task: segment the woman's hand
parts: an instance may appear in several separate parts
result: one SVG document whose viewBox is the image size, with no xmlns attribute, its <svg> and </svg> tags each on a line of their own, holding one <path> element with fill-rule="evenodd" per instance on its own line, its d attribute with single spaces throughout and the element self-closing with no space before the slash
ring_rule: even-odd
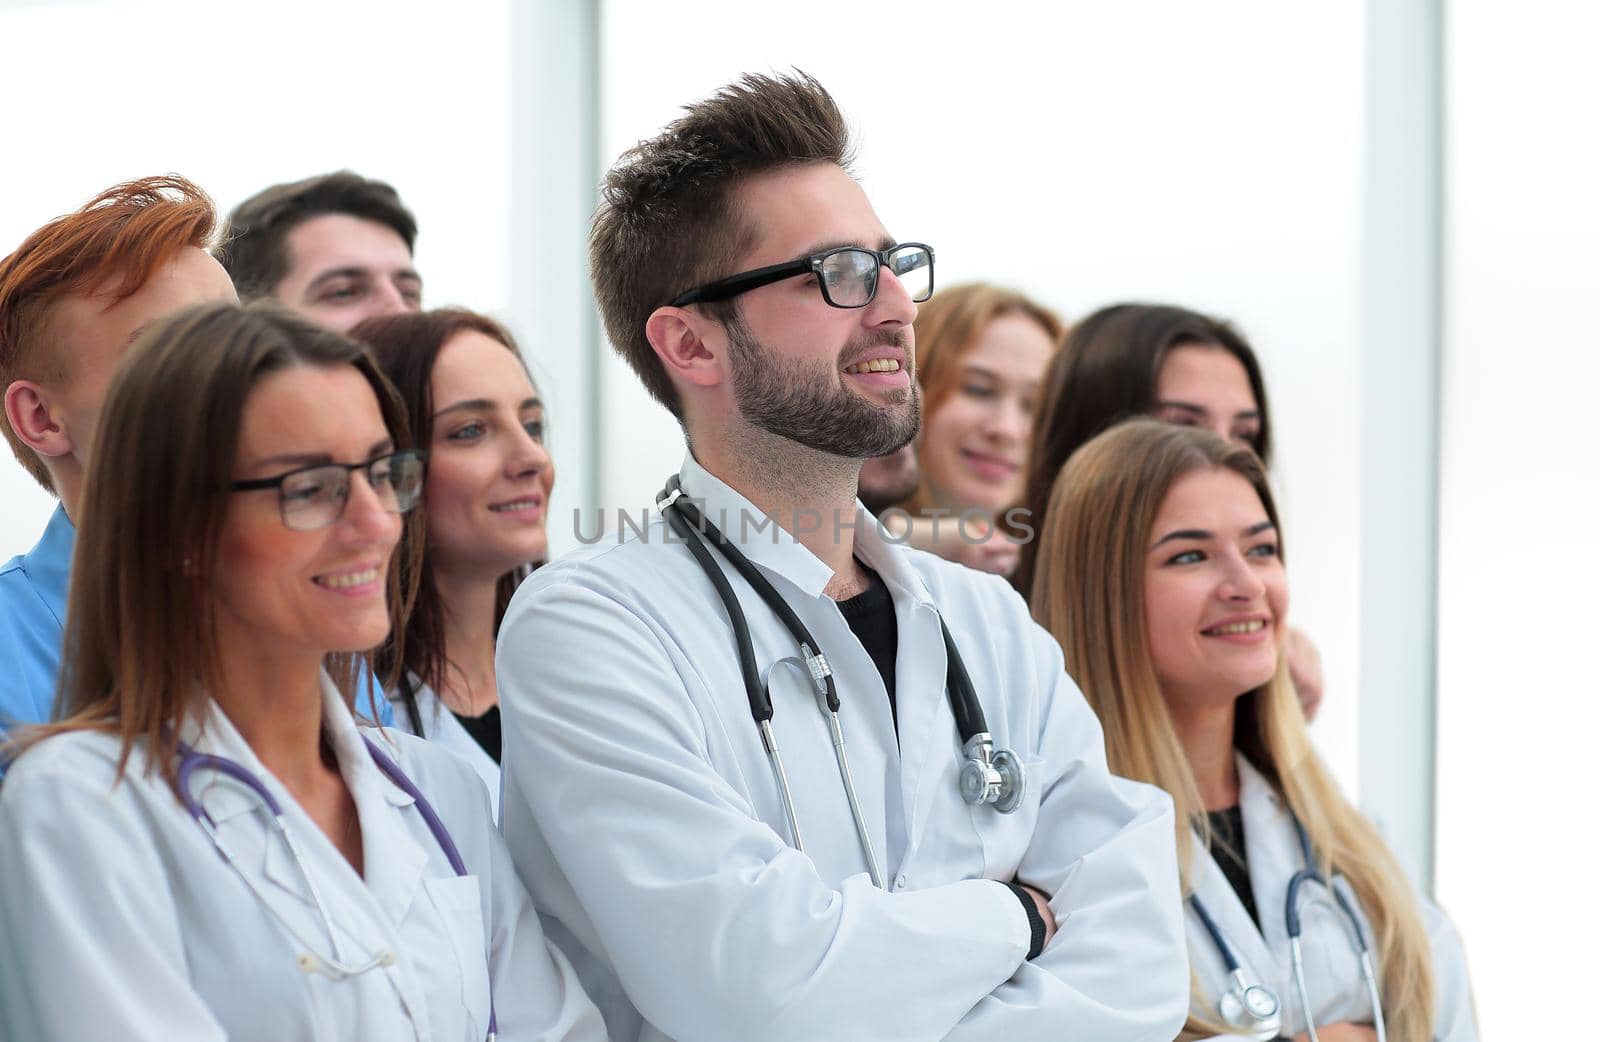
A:
<svg viewBox="0 0 1600 1042">
<path fill-rule="evenodd" d="M 1376 1042 L 1377 1034 L 1373 1026 L 1344 1022 L 1317 1027 L 1317 1034 L 1321 1042 Z M 1301 1033 L 1293 1037 L 1293 1042 L 1309 1042 L 1309 1033 Z"/>
<path fill-rule="evenodd" d="M 942 516 L 937 518 L 923 517 L 885 519 L 882 523 L 890 536 L 915 547 L 978 570 L 1007 576 L 1016 569 L 1020 559 L 1020 544 L 1010 538 L 1008 534 L 987 520 Z"/>
<path fill-rule="evenodd" d="M 1315 646 L 1301 629 L 1290 627 L 1286 638 L 1285 649 L 1290 676 L 1300 702 L 1304 716 L 1308 722 L 1312 721 L 1320 706 L 1324 691 L 1324 678 L 1320 655 Z"/>
</svg>

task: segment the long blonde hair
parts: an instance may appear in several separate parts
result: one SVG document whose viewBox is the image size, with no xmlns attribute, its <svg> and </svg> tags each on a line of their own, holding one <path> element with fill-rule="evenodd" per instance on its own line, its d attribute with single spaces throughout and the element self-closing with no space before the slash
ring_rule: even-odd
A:
<svg viewBox="0 0 1600 1042">
<path fill-rule="evenodd" d="M 1203 802 L 1152 664 L 1145 625 L 1144 576 L 1146 552 L 1155 518 L 1170 488 L 1180 477 L 1198 470 L 1227 468 L 1249 480 L 1275 527 L 1279 519 L 1264 469 L 1254 453 L 1203 430 L 1138 419 L 1093 438 L 1069 459 L 1054 483 L 1041 539 L 1032 593 L 1033 615 L 1060 641 L 1068 669 L 1102 722 L 1111 771 L 1161 787 L 1173 797 L 1177 823 L 1177 846 L 1185 895 L 1192 891 L 1192 829 L 1210 847 Z M 1397 1042 L 1427 1042 L 1432 1037 L 1434 989 L 1430 948 L 1418 901 L 1403 872 L 1371 822 L 1346 800 L 1311 745 L 1303 715 L 1281 656 L 1276 675 L 1264 686 L 1240 697 L 1235 720 L 1235 746 L 1280 791 L 1308 833 L 1319 869 L 1345 876 L 1372 924 L 1389 1036 Z M 1226 1033 L 1227 1027 L 1191 1013 L 1184 1037 Z"/>
</svg>

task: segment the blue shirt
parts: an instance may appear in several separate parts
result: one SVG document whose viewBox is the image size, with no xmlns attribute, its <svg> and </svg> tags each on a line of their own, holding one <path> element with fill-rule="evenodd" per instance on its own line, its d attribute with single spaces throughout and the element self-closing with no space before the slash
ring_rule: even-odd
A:
<svg viewBox="0 0 1600 1042">
<path fill-rule="evenodd" d="M 75 528 L 59 504 L 35 548 L 0 565 L 0 735 L 16 725 L 43 722 L 51 718 L 60 664 L 70 567 L 75 541 Z M 369 671 L 362 671 L 365 683 L 357 701 L 357 712 L 392 726 L 394 712 Z"/>
<path fill-rule="evenodd" d="M 59 504 L 35 548 L 0 565 L 0 735 L 16 725 L 42 722 L 50 719 L 59 670 L 70 566 L 76 530 Z"/>
</svg>

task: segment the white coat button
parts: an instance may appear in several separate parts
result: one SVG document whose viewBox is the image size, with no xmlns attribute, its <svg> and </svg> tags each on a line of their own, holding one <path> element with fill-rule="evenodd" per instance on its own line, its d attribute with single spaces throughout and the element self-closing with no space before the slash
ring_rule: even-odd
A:
<svg viewBox="0 0 1600 1042">
<path fill-rule="evenodd" d="M 896 890 L 903 890 L 907 885 L 907 878 L 904 874 L 900 874 L 895 879 L 893 885 Z"/>
</svg>

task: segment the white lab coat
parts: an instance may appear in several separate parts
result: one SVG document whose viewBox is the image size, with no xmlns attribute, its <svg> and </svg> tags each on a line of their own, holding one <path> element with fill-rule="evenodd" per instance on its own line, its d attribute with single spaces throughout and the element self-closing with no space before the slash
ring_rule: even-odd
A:
<svg viewBox="0 0 1600 1042">
<path fill-rule="evenodd" d="M 551 937 L 569 953 L 617 1039 L 735 1042 L 833 1039 L 1169 1042 L 1184 1021 L 1188 990 L 1170 800 L 1161 791 L 1108 775 L 1099 723 L 1064 671 L 1060 651 L 1005 582 L 883 541 L 863 507 L 857 509 L 856 553 L 888 584 L 896 607 L 898 736 L 880 674 L 824 589 L 832 574 L 822 562 L 776 525 L 740 538 L 740 511 L 754 508 L 689 458 L 682 483 L 769 578 L 820 643 L 836 675 L 850 765 L 890 892 L 870 885 L 819 706 L 787 631 L 732 567 L 722 564 L 746 611 L 759 665 L 769 676 L 775 723 L 806 849 L 796 852 L 740 676 L 732 629 L 710 584 L 684 545 L 664 545 L 665 523 L 653 517 L 645 538 L 583 550 L 536 572 L 515 595 L 500 633 L 497 670 L 505 732 L 502 826 L 518 868 L 535 891 Z M 999 747 L 1012 747 L 1028 765 L 1028 796 L 1015 814 L 964 804 L 957 789 L 959 738 L 945 692 L 946 658 L 939 627 L 940 612 L 954 634 Z M 1050 893 L 1061 930 L 1039 959 L 1025 962 L 1030 933 L 1022 904 L 1001 882 L 1016 878 Z"/>
<path fill-rule="evenodd" d="M 1269 781 L 1238 755 L 1246 859 L 1253 893 L 1262 921 L 1258 929 L 1217 864 L 1196 839 L 1195 890 L 1244 969 L 1248 982 L 1265 984 L 1278 995 L 1283 1018 L 1281 1035 L 1291 1037 L 1307 1029 L 1291 969 L 1285 912 L 1287 887 L 1291 876 L 1304 866 L 1298 835 L 1285 802 Z M 1302 949 L 1311 1008 L 1319 1026 L 1345 1021 L 1372 1024 L 1373 1010 L 1343 915 L 1335 910 L 1320 887 L 1310 883 L 1301 888 Z M 1478 1037 L 1464 955 L 1458 935 L 1439 907 L 1423 898 L 1423 918 L 1432 946 L 1436 995 L 1434 1037 L 1442 1042 L 1476 1042 Z M 1227 989 L 1227 971 L 1223 958 L 1192 907 L 1185 902 L 1190 955 L 1201 990 L 1211 1005 L 1195 1011 L 1216 1020 L 1215 1002 Z M 1373 936 L 1370 924 L 1344 877 L 1336 875 L 1333 882 L 1356 910 L 1369 944 Z M 1249 1035 L 1216 1035 L 1217 1042 L 1243 1042 Z"/>
<path fill-rule="evenodd" d="M 147 775 L 143 742 L 136 747 L 121 781 L 113 785 L 120 740 L 110 735 L 83 732 L 47 739 L 17 760 L 0 789 L 0 1035 L 29 1042 L 93 1039 L 139 1042 L 268 1039 L 278 1042 L 482 1042 L 488 1027 L 490 973 L 501 1039 L 604 1040 L 603 1024 L 567 961 L 545 942 L 536 914 L 490 820 L 480 782 L 456 757 L 409 736 L 388 733 L 391 754 L 446 821 L 471 876 L 457 877 L 409 797 L 378 770 L 331 682 L 324 677 L 324 722 L 362 823 L 365 875 L 363 880 L 212 704 L 203 730 L 191 719 L 179 733 L 199 751 L 231 758 L 259 777 L 281 804 L 339 934 L 340 956 L 354 962 L 386 947 L 398 956 L 393 966 L 337 982 L 298 968 L 299 947 L 276 916 L 282 916 L 329 955 L 327 937 L 285 843 L 273 833 L 259 797 L 214 770 L 196 770 L 191 790 L 216 821 L 221 836 L 271 902 L 271 911 L 230 867 L 159 775 Z"/>
<path fill-rule="evenodd" d="M 418 714 L 423 721 L 422 736 L 442 748 L 448 749 L 466 761 L 483 782 L 489 794 L 491 810 L 494 820 L 498 822 L 500 791 L 500 767 L 442 702 L 432 688 L 412 674 L 410 678 L 413 685 Z M 397 689 L 386 693 L 393 709 L 396 728 L 412 735 L 418 734 L 417 722 L 411 716 L 401 692 Z"/>
</svg>

